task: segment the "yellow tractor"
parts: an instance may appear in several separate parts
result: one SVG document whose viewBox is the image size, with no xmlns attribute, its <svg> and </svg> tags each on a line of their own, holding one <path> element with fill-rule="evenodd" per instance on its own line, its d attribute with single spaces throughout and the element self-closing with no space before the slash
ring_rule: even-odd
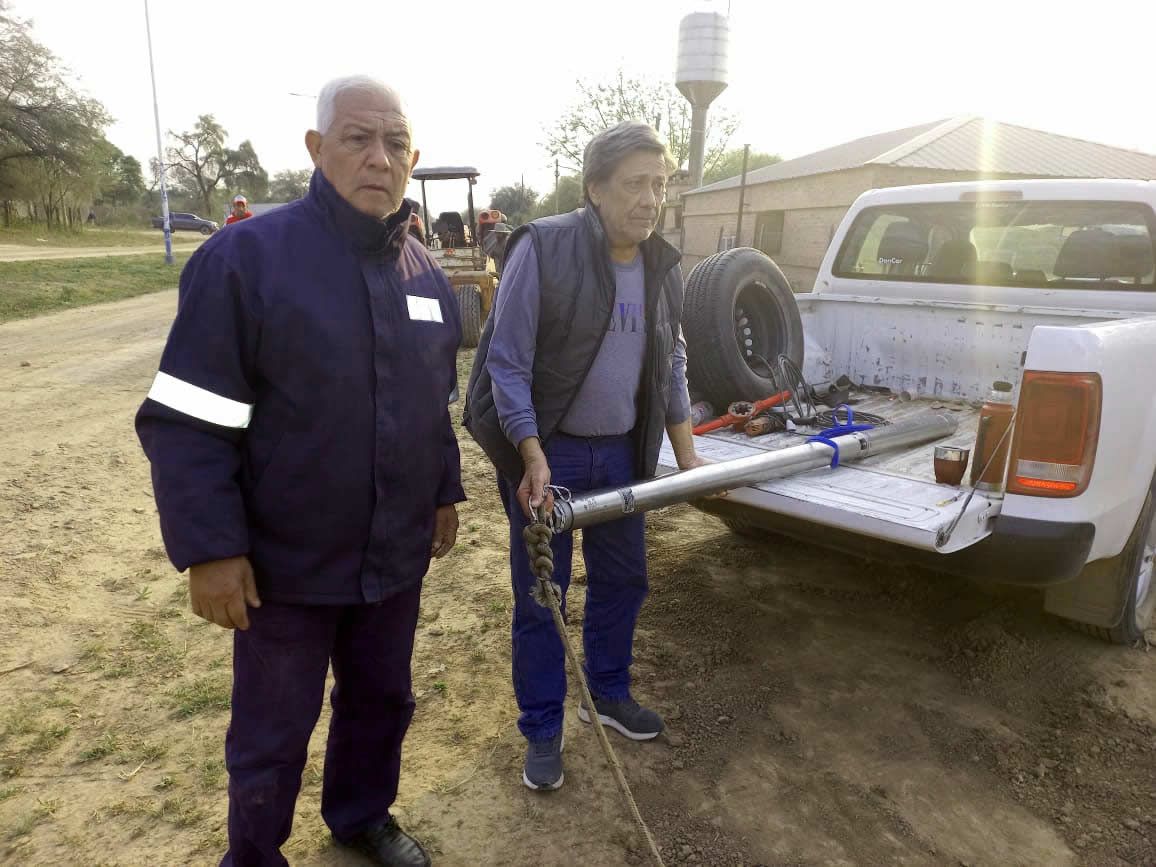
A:
<svg viewBox="0 0 1156 867">
<path fill-rule="evenodd" d="M 504 224 L 504 215 L 494 210 L 484 210 L 475 218 L 473 191 L 479 172 L 474 167 L 417 167 L 411 177 L 421 184 L 423 212 L 429 215 L 426 199 L 426 181 L 467 180 L 468 226 L 459 212 L 441 212 L 426 228 L 425 244 L 449 279 L 457 295 L 462 325 L 462 347 L 477 347 L 484 323 L 492 307 L 498 281 L 498 267 L 483 247 L 485 236 L 497 224 Z"/>
</svg>

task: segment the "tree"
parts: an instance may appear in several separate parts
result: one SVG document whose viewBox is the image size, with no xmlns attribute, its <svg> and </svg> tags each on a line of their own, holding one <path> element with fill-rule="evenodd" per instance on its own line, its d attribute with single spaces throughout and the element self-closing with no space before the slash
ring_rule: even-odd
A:
<svg viewBox="0 0 1156 867">
<path fill-rule="evenodd" d="M 125 154 L 110 144 L 111 152 L 104 165 L 99 199 L 99 203 L 114 206 L 136 205 L 142 201 L 147 192 L 144 182 L 140 163 L 136 158 Z"/>
<path fill-rule="evenodd" d="M 245 140 L 234 150 L 226 146 L 227 131 L 210 114 L 200 115 L 192 130 L 180 133 L 168 133 L 178 144 L 167 149 L 168 164 L 175 178 L 197 194 L 199 204 L 207 215 L 214 212 L 213 196 L 218 186 L 223 182 L 243 185 L 252 198 L 261 198 L 267 190 L 268 177 L 260 162 L 250 141 Z"/>
<path fill-rule="evenodd" d="M 510 225 L 517 226 L 533 218 L 538 204 L 538 195 L 533 189 L 522 184 L 499 187 L 492 195 L 489 207 L 500 211 L 505 214 Z"/>
<path fill-rule="evenodd" d="M 582 204 L 583 196 L 581 176 L 576 174 L 560 176 L 555 189 L 543 195 L 537 205 L 534 216 L 539 217 L 552 215 L 558 213 L 566 213 L 577 208 Z"/>
<path fill-rule="evenodd" d="M 742 148 L 726 150 L 709 170 L 704 172 L 703 184 L 708 184 L 729 178 L 740 176 L 742 172 L 743 152 Z M 752 151 L 749 156 L 747 169 L 748 173 L 760 168 L 778 163 L 782 161 L 780 156 L 758 151 Z"/>
<path fill-rule="evenodd" d="M 554 124 L 546 130 L 547 137 L 544 147 L 552 157 L 564 158 L 574 166 L 581 166 L 584 147 L 594 135 L 623 121 L 636 120 L 654 125 L 665 139 L 678 166 L 682 166 L 689 156 L 691 123 L 690 105 L 670 82 L 656 79 L 629 77 L 620 68 L 611 79 L 599 82 L 580 80 L 576 82 L 579 98 L 566 108 Z M 704 166 L 709 171 L 722 156 L 738 123 L 737 118 L 714 106 L 709 115 Z"/>
<path fill-rule="evenodd" d="M 80 93 L 69 81 L 69 73 L 52 52 L 33 38 L 29 23 L 7 14 L 6 4 L 0 2 L 0 121 L 0 194 L 5 224 L 11 221 L 15 203 L 23 201 L 32 219 L 61 220 L 67 207 L 73 211 L 80 205 L 67 197 L 81 194 L 96 171 L 93 155 L 100 150 L 104 130 L 111 121 L 101 103 Z"/>
<path fill-rule="evenodd" d="M 234 192 L 243 193 L 250 201 L 263 201 L 268 198 L 269 184 L 268 174 L 262 166 L 250 140 L 244 140 L 235 151 L 228 151 L 234 170 L 225 178 L 237 188 Z"/>
<path fill-rule="evenodd" d="M 159 190 L 161 177 L 161 165 L 156 157 L 149 157 L 149 183 L 148 187 L 150 191 L 154 191 Z"/>
<path fill-rule="evenodd" d="M 290 202 L 302 198 L 307 194 L 312 174 L 312 170 L 294 170 L 290 169 L 278 172 L 273 177 L 269 185 L 269 202 Z"/>
<path fill-rule="evenodd" d="M 101 137 L 85 155 L 83 162 L 72 162 L 49 156 L 20 162 L 26 179 L 26 201 L 31 203 L 34 218 L 38 222 L 42 221 L 49 227 L 77 226 L 82 224 L 83 216 L 99 193 L 107 179 L 106 168 L 117 149 Z"/>
</svg>

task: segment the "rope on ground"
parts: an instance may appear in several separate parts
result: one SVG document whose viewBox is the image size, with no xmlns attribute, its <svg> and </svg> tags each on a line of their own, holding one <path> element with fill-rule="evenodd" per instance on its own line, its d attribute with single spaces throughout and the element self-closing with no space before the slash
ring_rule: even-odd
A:
<svg viewBox="0 0 1156 867">
<path fill-rule="evenodd" d="M 593 725 L 604 755 L 635 822 L 643 834 L 655 864 L 665 867 L 656 842 L 639 809 L 611 744 L 601 724 L 583 671 L 569 638 L 561 611 L 561 589 L 553 579 L 554 564 L 551 544 L 553 529 L 540 517 L 524 529 L 523 537 L 531 564 L 538 580 L 531 594 L 537 603 L 550 610 L 567 658 L 580 685 L 582 700 L 592 717 Z"/>
</svg>

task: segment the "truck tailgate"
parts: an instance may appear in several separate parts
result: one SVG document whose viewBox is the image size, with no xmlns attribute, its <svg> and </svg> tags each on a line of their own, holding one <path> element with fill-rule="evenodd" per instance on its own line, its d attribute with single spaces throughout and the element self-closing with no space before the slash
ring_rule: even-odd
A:
<svg viewBox="0 0 1156 867">
<path fill-rule="evenodd" d="M 915 448 L 873 457 L 863 463 L 816 470 L 739 489 L 728 494 L 728 499 L 755 509 L 777 513 L 921 549 L 948 553 L 966 548 L 989 535 L 1001 505 L 977 492 L 946 545 L 937 544 L 941 531 L 953 521 L 963 507 L 968 489 L 935 484 L 932 467 L 932 443 Z M 793 434 L 778 434 L 754 439 L 728 431 L 695 437 L 696 448 L 700 456 L 715 461 L 729 460 L 800 443 L 803 439 Z M 856 405 L 857 409 L 896 419 L 930 409 L 931 402 L 917 401 L 902 404 L 886 398 L 871 398 Z M 945 442 L 971 445 L 977 412 L 971 407 L 934 404 L 956 410 L 960 415 L 960 430 Z M 673 472 L 676 465 L 668 440 L 663 442 L 659 473 Z"/>
</svg>

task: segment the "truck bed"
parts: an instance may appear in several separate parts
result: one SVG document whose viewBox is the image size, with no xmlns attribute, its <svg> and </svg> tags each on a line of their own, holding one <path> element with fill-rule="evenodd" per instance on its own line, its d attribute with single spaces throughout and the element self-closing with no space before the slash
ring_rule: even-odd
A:
<svg viewBox="0 0 1156 867">
<path fill-rule="evenodd" d="M 962 509 L 968 488 L 935 484 L 932 460 L 933 443 L 876 455 L 857 463 L 768 481 L 729 493 L 731 501 L 918 548 L 946 553 L 963 549 L 989 535 L 1001 502 L 976 493 L 965 515 L 946 544 L 940 544 L 940 533 Z M 896 421 L 934 410 L 956 414 L 959 424 L 958 432 L 937 444 L 956 444 L 972 449 L 979 415 L 978 404 L 938 399 L 903 400 L 893 395 L 860 390 L 852 394 L 852 408 Z M 780 433 L 754 438 L 727 429 L 695 437 L 697 452 L 708 460 L 722 461 L 799 444 L 818 431 L 803 427 L 796 433 Z M 673 452 L 665 441 L 660 459 L 660 473 L 674 471 Z"/>
</svg>

